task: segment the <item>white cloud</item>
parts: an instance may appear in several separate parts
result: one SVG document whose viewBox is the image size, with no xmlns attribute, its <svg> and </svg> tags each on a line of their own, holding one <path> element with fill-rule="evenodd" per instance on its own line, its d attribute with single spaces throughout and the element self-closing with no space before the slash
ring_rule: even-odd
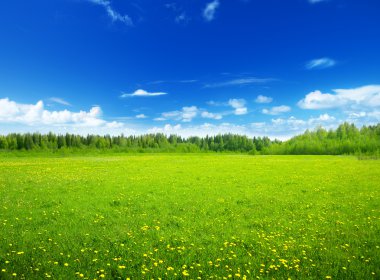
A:
<svg viewBox="0 0 380 280">
<path fill-rule="evenodd" d="M 209 101 L 207 101 L 206 104 L 210 106 L 224 106 L 228 105 L 228 104 L 221 102 L 219 102 L 211 100 Z"/>
<path fill-rule="evenodd" d="M 102 119 L 102 109 L 98 106 L 94 106 L 88 112 L 84 111 L 74 112 L 66 110 L 58 111 L 51 111 L 44 109 L 44 105 L 43 101 L 39 101 L 35 104 L 23 104 L 17 103 L 6 98 L 0 100 L 0 123 L 10 124 L 11 123 L 21 124 L 29 126 L 59 126 L 68 125 L 72 127 L 106 127 L 110 128 L 121 127 L 124 125 L 118 122 L 108 122 Z"/>
<path fill-rule="evenodd" d="M 182 110 L 182 121 L 187 122 L 191 121 L 192 119 L 196 117 L 199 111 L 197 107 L 196 106 L 192 106 L 190 107 L 183 107 Z"/>
<path fill-rule="evenodd" d="M 234 113 L 236 114 L 234 115 L 244 115 L 248 113 L 248 111 L 246 107 L 241 107 L 243 108 L 236 108 Z"/>
<path fill-rule="evenodd" d="M 183 137 L 198 136 L 202 137 L 208 135 L 214 135 L 231 133 L 243 135 L 248 135 L 247 130 L 245 126 L 242 126 L 228 123 L 224 123 L 216 125 L 208 123 L 206 123 L 199 125 L 192 125 L 184 127 L 178 124 L 174 125 L 167 124 L 162 127 L 154 127 L 148 130 L 148 133 L 154 133 L 177 134 Z"/>
<path fill-rule="evenodd" d="M 129 26 L 133 26 L 133 22 L 131 18 L 127 15 L 122 15 L 114 9 L 112 7 L 110 1 L 106 0 L 87 0 L 90 2 L 101 6 L 106 10 L 107 14 L 112 20 L 113 22 L 118 21 L 119 21 Z"/>
<path fill-rule="evenodd" d="M 265 103 L 271 103 L 273 100 L 273 98 L 261 95 L 259 95 L 255 100 L 256 103 L 264 104 Z"/>
<path fill-rule="evenodd" d="M 124 126 L 124 124 L 120 122 L 113 121 L 111 122 L 107 122 L 106 125 L 107 128 L 112 128 L 114 129 L 119 128 L 123 128 Z"/>
<path fill-rule="evenodd" d="M 199 108 L 196 106 L 187 106 L 189 107 L 184 107 L 180 110 L 166 112 L 162 113 L 160 117 L 154 119 L 155 121 L 159 121 L 172 120 L 186 122 L 191 122 L 194 118 L 199 117 L 209 119 L 219 120 L 223 118 L 223 113 L 216 113 L 208 112 L 207 110 Z M 240 106 L 240 102 L 239 104 L 236 104 L 236 106 Z M 240 107 L 236 109 L 241 109 Z M 238 102 L 240 101 L 235 101 Z"/>
<path fill-rule="evenodd" d="M 349 114 L 349 118 L 352 119 L 362 118 L 367 116 L 367 113 L 365 112 L 350 112 Z"/>
<path fill-rule="evenodd" d="M 314 118 L 312 117 L 306 120 L 298 119 L 294 117 L 273 119 L 268 122 L 257 122 L 246 124 L 239 124 L 225 123 L 217 124 L 205 123 L 198 125 L 192 125 L 182 126 L 178 124 L 174 125 L 167 124 L 161 127 L 154 127 L 148 130 L 148 133 L 161 133 L 170 134 L 174 133 L 184 137 L 214 135 L 228 133 L 246 135 L 250 137 L 259 136 L 267 136 L 273 139 L 277 138 L 278 139 L 285 140 L 302 133 L 307 129 L 313 129 L 321 125 L 326 128 L 334 128 L 338 126 L 339 122 L 332 116 L 325 114 Z"/>
<path fill-rule="evenodd" d="M 212 88 L 230 86 L 241 86 L 253 84 L 264 84 L 275 80 L 271 78 L 264 78 L 250 77 L 246 77 L 248 78 L 243 78 L 230 80 L 218 83 L 206 84 L 205 87 L 208 88 Z"/>
<path fill-rule="evenodd" d="M 160 120 L 166 119 L 164 120 L 169 119 L 185 122 L 189 122 L 199 114 L 199 109 L 195 106 L 192 106 L 188 107 L 184 107 L 180 110 L 167 112 L 162 113 L 162 119 Z"/>
<path fill-rule="evenodd" d="M 137 119 L 144 119 L 148 117 L 144 114 L 139 114 L 135 116 Z"/>
<path fill-rule="evenodd" d="M 231 99 L 228 101 L 228 105 L 235 109 L 234 114 L 237 115 L 243 115 L 247 114 L 247 108 L 245 107 L 246 103 L 247 102 L 243 99 Z"/>
<path fill-rule="evenodd" d="M 339 122 L 334 117 L 327 114 L 324 114 L 317 117 L 312 117 L 308 119 L 299 119 L 293 116 L 286 118 L 281 118 L 273 119 L 268 123 L 257 123 L 251 124 L 252 133 L 257 133 L 264 136 L 266 135 L 283 140 L 288 139 L 296 135 L 301 134 L 307 129 L 312 130 L 319 126 L 325 127 L 326 129 L 335 128 L 338 126 Z"/>
<path fill-rule="evenodd" d="M 168 119 L 162 117 L 158 117 L 153 119 L 155 121 L 164 121 Z"/>
<path fill-rule="evenodd" d="M 71 106 L 72 105 L 68 102 L 61 98 L 55 97 L 51 97 L 50 99 L 49 97 L 49 101 L 63 105 L 67 106 Z"/>
<path fill-rule="evenodd" d="M 167 124 L 163 126 L 165 127 L 154 127 L 147 130 L 147 133 L 150 134 L 163 133 L 168 135 L 171 134 L 177 134 L 181 131 L 181 127 L 182 128 L 180 124 L 175 125 Z"/>
<path fill-rule="evenodd" d="M 380 85 L 370 85 L 352 89 L 337 89 L 333 90 L 334 94 L 327 93 L 323 93 L 317 90 L 306 95 L 304 99 L 303 99 L 298 102 L 298 106 L 303 109 L 326 109 L 346 107 L 363 109 L 366 108 L 380 107 Z"/>
<path fill-rule="evenodd" d="M 291 111 L 291 108 L 288 106 L 282 105 L 280 106 L 276 106 L 269 109 L 263 109 L 262 112 L 263 114 L 272 115 L 279 115 L 283 113 L 285 113 Z"/>
<path fill-rule="evenodd" d="M 321 115 L 317 118 L 312 118 L 309 120 L 314 121 L 334 121 L 335 119 L 335 117 L 329 115 L 329 114 L 326 113 Z"/>
<path fill-rule="evenodd" d="M 326 58 L 321 58 L 312 60 L 307 63 L 306 65 L 306 69 L 310 70 L 315 69 L 323 69 L 332 67 L 336 65 L 336 61 L 332 59 L 325 57 Z"/>
<path fill-rule="evenodd" d="M 201 113 L 202 118 L 206 118 L 211 119 L 218 120 L 222 119 L 222 115 L 221 114 L 206 112 L 208 111 L 205 111 Z"/>
<path fill-rule="evenodd" d="M 205 9 L 203 11 L 203 16 L 206 21 L 212 21 L 214 19 L 217 8 L 221 5 L 220 4 L 219 0 L 214 0 L 206 5 Z"/>
<path fill-rule="evenodd" d="M 130 97 L 147 97 L 158 96 L 165 95 L 168 93 L 164 92 L 148 92 L 142 89 L 139 89 L 132 93 L 124 93 L 120 96 L 123 98 Z"/>
<path fill-rule="evenodd" d="M 380 110 L 378 109 L 373 109 L 375 110 L 370 110 L 366 112 L 362 111 L 354 112 L 356 111 L 346 112 L 348 114 L 348 118 L 347 121 L 350 123 L 355 123 L 361 125 L 365 124 L 366 125 L 374 125 L 379 123 L 380 119 Z"/>
</svg>

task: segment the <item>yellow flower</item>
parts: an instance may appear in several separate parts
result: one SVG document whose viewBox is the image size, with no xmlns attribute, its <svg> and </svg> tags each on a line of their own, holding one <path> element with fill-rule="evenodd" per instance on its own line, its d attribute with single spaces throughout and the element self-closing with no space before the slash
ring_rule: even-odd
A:
<svg viewBox="0 0 380 280">
<path fill-rule="evenodd" d="M 70 265 L 68 263 L 64 263 L 64 266 L 67 267 Z"/>
<path fill-rule="evenodd" d="M 185 270 L 181 273 L 185 276 L 189 276 L 189 274 L 187 270 Z"/>
</svg>

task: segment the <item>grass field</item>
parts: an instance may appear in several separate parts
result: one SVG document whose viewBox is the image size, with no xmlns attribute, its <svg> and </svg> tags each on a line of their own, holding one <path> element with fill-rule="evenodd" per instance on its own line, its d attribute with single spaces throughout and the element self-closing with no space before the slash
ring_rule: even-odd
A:
<svg viewBox="0 0 380 280">
<path fill-rule="evenodd" d="M 147 155 L 50 158 L 0 157 L 0 279 L 39 279 L 43 278 L 64 279 L 230 279 L 380 279 L 380 161 L 360 161 L 353 157 L 307 156 L 259 156 L 205 154 L 201 155 Z"/>
</svg>

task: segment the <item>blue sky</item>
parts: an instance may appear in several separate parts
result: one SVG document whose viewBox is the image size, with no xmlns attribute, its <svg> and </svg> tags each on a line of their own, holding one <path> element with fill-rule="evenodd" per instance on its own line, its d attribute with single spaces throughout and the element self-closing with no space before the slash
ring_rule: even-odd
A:
<svg viewBox="0 0 380 280">
<path fill-rule="evenodd" d="M 136 134 L 156 132 L 173 133 L 185 136 L 224 133 L 228 132 L 284 139 L 320 125 L 331 128 L 346 120 L 360 125 L 380 122 L 380 3 L 376 0 L 170 0 L 66 0 L 22 1 L 14 0 L 0 2 L 0 133 L 35 131 L 44 132 L 53 131 L 59 133 Z"/>
</svg>

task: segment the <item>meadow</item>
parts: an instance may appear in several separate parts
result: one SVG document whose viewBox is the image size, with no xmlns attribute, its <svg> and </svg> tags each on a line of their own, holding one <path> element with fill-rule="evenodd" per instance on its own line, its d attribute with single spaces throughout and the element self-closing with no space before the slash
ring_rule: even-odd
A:
<svg viewBox="0 0 380 280">
<path fill-rule="evenodd" d="M 380 279 L 380 160 L 359 160 L 354 157 L 328 156 L 264 156 L 205 154 L 145 154 L 141 155 L 115 155 L 51 157 L 31 157 L 1 156 L 0 161 L 0 279 L 284 279 Z"/>
</svg>

